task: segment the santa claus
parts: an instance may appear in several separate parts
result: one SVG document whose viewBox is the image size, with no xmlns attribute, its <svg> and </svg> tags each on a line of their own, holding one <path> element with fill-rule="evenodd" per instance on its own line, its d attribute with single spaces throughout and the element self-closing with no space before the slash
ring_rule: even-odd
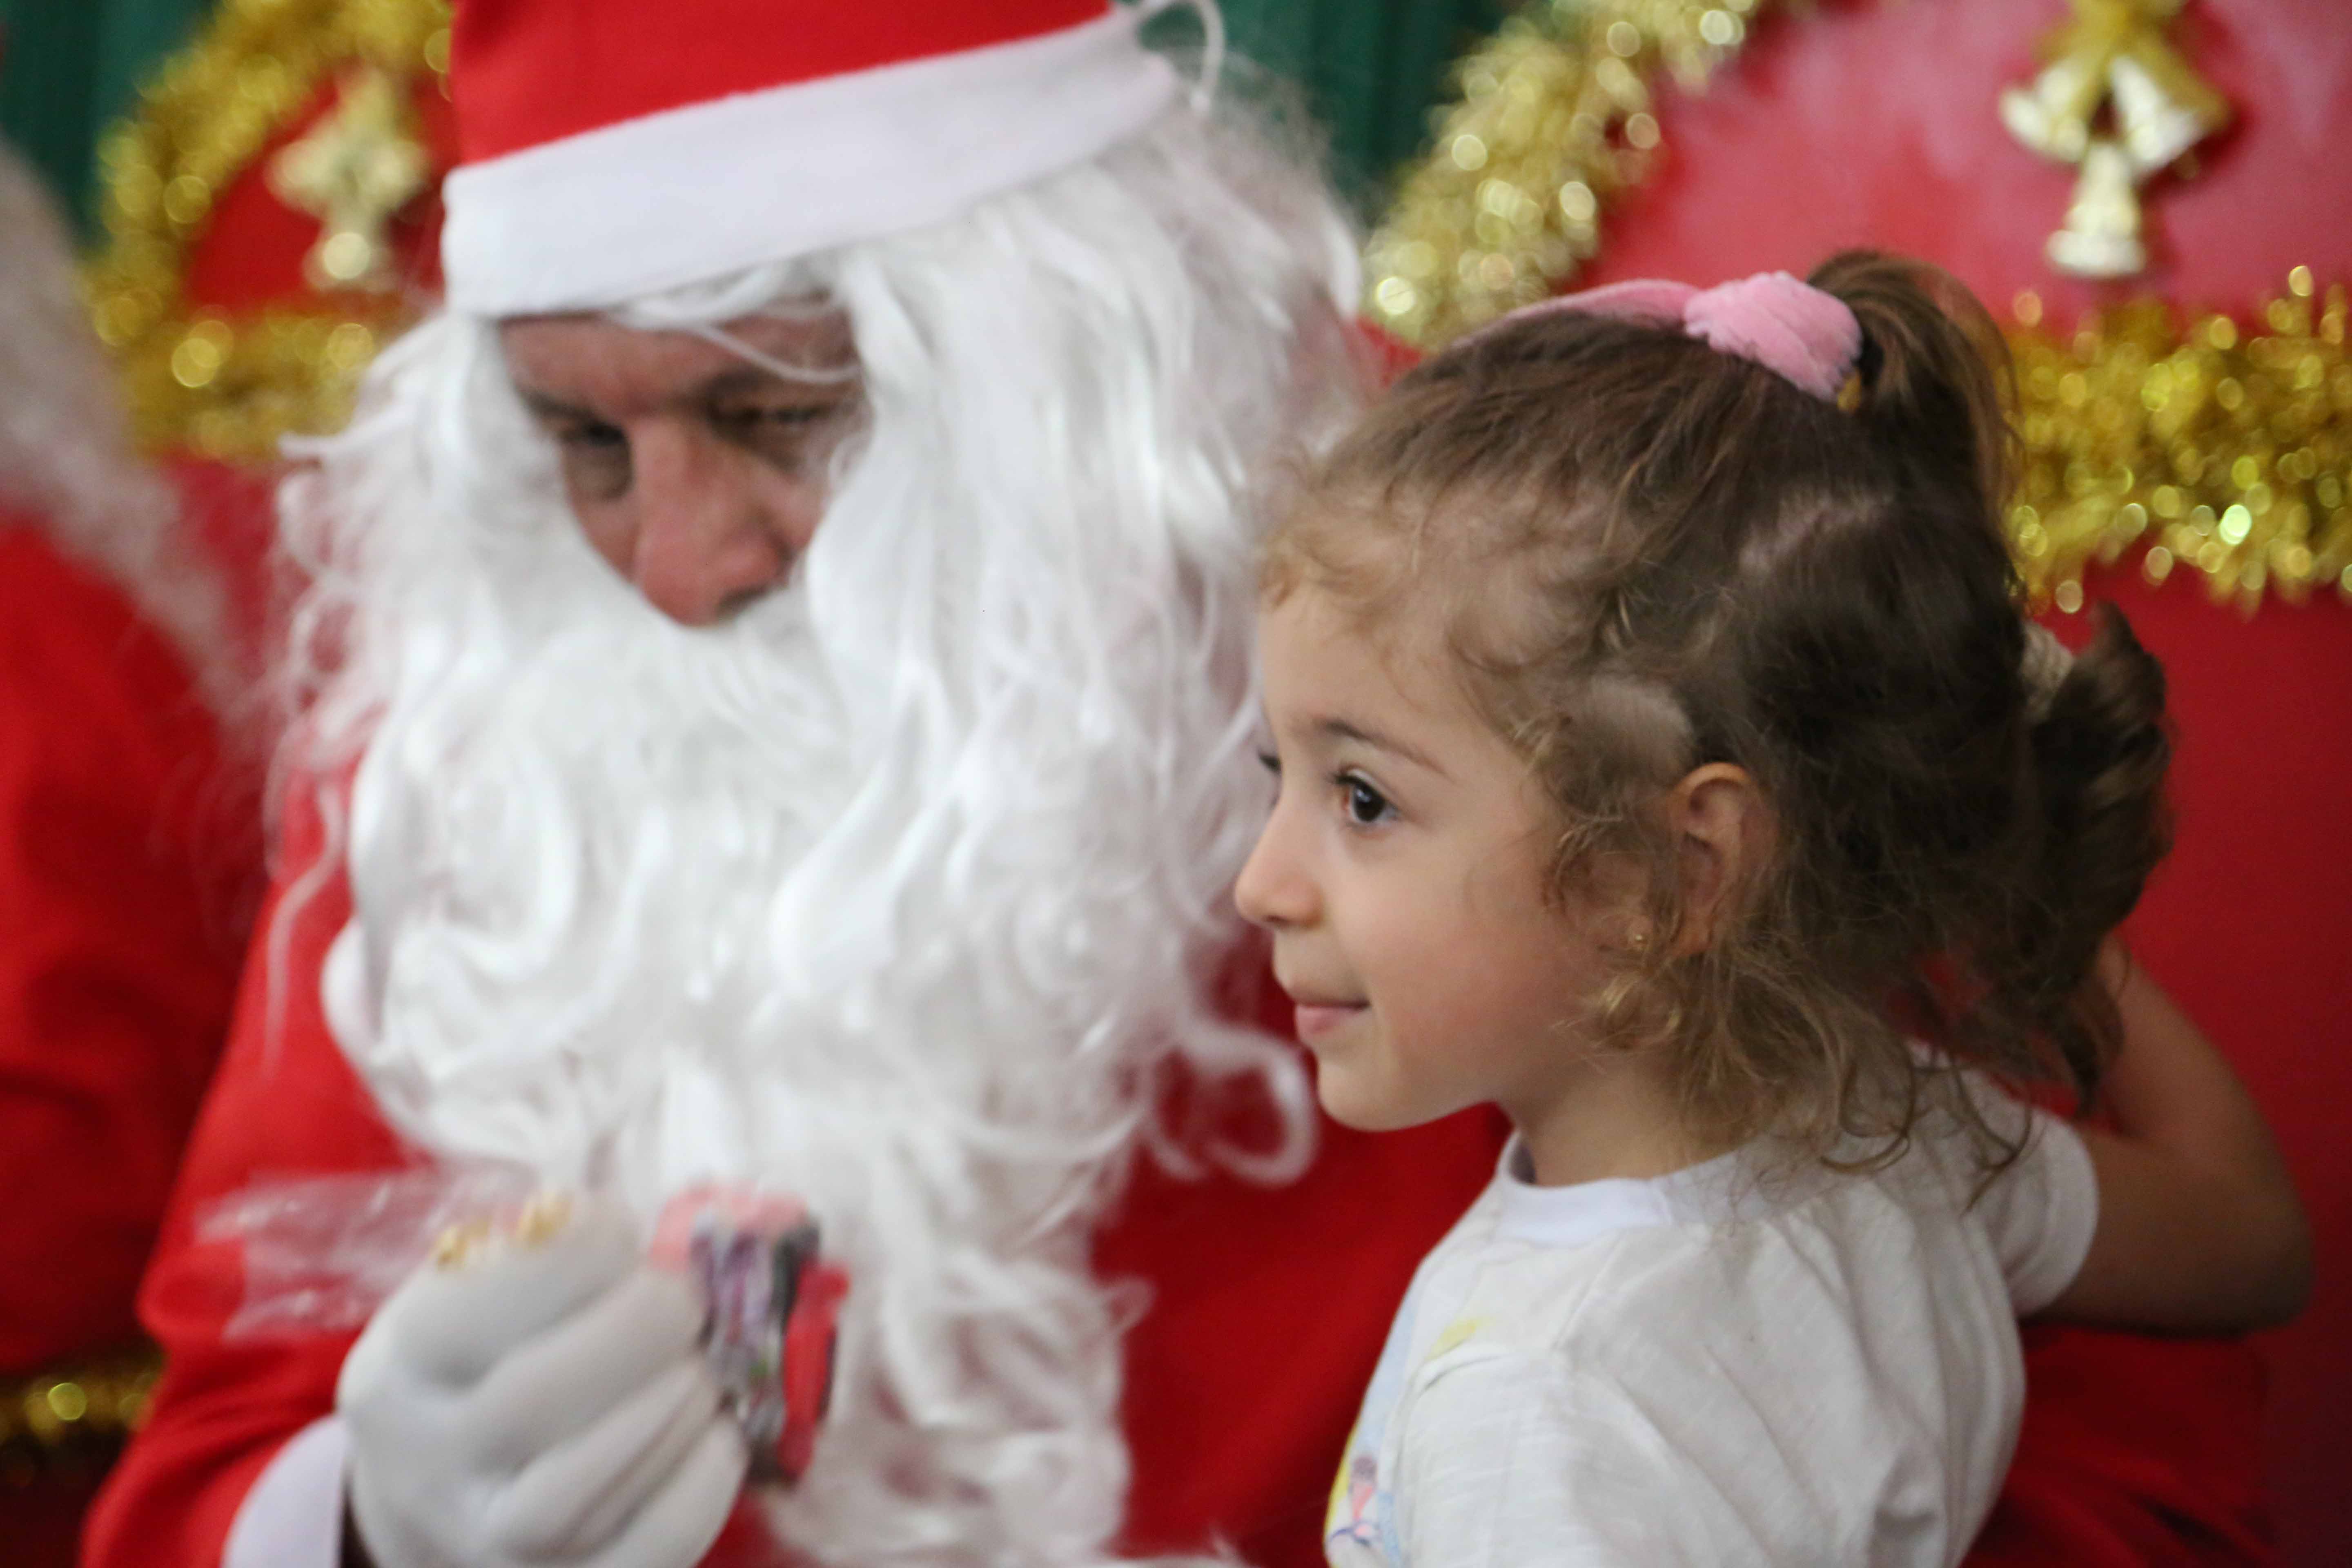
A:
<svg viewBox="0 0 2352 1568">
<path fill-rule="evenodd" d="M 1095 1563 L 1116 1552 L 1239 1546 L 1261 1562 L 1311 1562 L 1331 1462 L 1403 1277 L 1492 1166 L 1496 1129 L 1474 1117 L 1374 1144 L 1318 1131 L 1295 1054 L 1237 1023 L 1226 890 L 1264 810 L 1248 668 L 1253 541 L 1267 489 L 1354 404 L 1352 245 L 1327 185 L 1266 124 L 1142 47 L 1142 9 L 1077 0 L 856 8 L 806 2 L 460 0 L 451 67 L 462 163 L 446 184 L 447 308 L 385 353 L 346 433 L 316 445 L 284 498 L 286 540 L 315 576 L 290 655 L 310 701 L 289 747 L 281 882 L 144 1304 L 172 1369 L 91 1534 L 93 1563 L 680 1564 L 798 1557 L 846 1564 Z M 748 1456 L 698 1352 L 701 1310 L 643 1250 L 644 1226 L 674 1194 L 713 1181 L 798 1195 L 852 1277 L 829 1418 L 797 1486 L 743 1488 Z M 358 1334 L 258 1335 L 240 1254 L 201 1222 L 258 1184 L 329 1172 L 374 1177 L 464 1164 L 514 1169 L 573 1195 L 567 1220 L 410 1277 Z"/>
<path fill-rule="evenodd" d="M 133 454 L 109 368 L 79 306 L 65 229 L 30 168 L 0 143 L 0 1192 L 9 1194 L 0 1245 L 0 1531 L 12 1565 L 69 1563 L 82 1508 L 152 1362 L 138 1342 L 131 1302 L 189 1127 L 226 1032 L 259 857 L 245 725 L 248 682 L 224 563 L 206 552 L 172 479 Z"/>
</svg>

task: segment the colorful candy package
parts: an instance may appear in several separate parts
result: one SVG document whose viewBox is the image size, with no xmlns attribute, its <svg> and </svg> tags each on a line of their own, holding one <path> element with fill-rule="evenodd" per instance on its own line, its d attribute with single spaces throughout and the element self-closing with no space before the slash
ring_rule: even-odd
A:
<svg viewBox="0 0 2352 1568">
<path fill-rule="evenodd" d="M 752 1453 L 752 1479 L 790 1483 L 806 1469 L 830 1394 L 839 1308 L 848 1288 L 845 1272 L 819 1257 L 820 1229 L 800 1203 L 737 1188 L 705 1185 L 672 1199 L 657 1219 L 649 1255 L 656 1264 L 681 1270 L 696 1282 L 709 1306 L 704 1352 Z"/>
</svg>

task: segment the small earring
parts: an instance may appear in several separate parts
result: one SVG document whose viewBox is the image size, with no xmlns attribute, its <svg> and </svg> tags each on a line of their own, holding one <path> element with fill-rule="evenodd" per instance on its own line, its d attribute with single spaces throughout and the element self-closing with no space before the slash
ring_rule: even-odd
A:
<svg viewBox="0 0 2352 1568">
<path fill-rule="evenodd" d="M 1629 933 L 1629 944 L 1635 952 L 1644 952 L 1650 940 L 1650 933 L 1647 928 L 1643 926 L 1634 926 Z"/>
</svg>

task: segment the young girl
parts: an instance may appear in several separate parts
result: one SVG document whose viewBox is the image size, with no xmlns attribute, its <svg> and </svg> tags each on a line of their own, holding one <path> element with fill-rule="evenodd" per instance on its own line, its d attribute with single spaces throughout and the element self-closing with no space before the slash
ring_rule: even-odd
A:
<svg viewBox="0 0 2352 1568">
<path fill-rule="evenodd" d="M 1938 273 L 1860 254 L 1710 289 L 1631 283 L 1525 310 L 1423 364 L 1321 466 L 1266 555 L 1262 644 L 1277 805 L 1237 889 L 1242 911 L 1267 931 L 1328 1111 L 1351 1127 L 1395 1129 L 1492 1101 L 1517 1128 L 1495 1182 L 1420 1268 L 1370 1389 L 1333 1496 L 1327 1542 L 1333 1564 L 1952 1563 L 1965 1552 L 2007 1468 L 2023 1395 L 2016 1318 L 2042 1313 L 2195 1332 L 2275 1323 L 2297 1310 L 2309 1269 L 2301 1212 L 2260 1119 L 2220 1058 L 2106 941 L 2164 849 L 2162 672 L 2114 615 L 2077 660 L 2026 624 L 1998 525 L 2006 450 L 1981 310 Z M 1994 1086 L 2105 1105 L 2108 1129 L 2074 1128 Z"/>
</svg>

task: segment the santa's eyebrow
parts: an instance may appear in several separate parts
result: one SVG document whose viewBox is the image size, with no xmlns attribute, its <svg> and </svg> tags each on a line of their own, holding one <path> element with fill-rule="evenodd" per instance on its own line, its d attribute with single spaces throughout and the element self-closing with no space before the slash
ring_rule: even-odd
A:
<svg viewBox="0 0 2352 1568">
<path fill-rule="evenodd" d="M 838 382 L 784 378 L 758 366 L 747 365 L 722 372 L 700 384 L 691 395 L 704 402 L 771 392 L 776 389 L 814 394 L 806 400 L 813 405 L 838 402 L 857 395 L 855 389 Z"/>
<path fill-rule="evenodd" d="M 572 420 L 599 424 L 608 422 L 593 411 L 570 403 L 519 383 L 514 385 L 518 395 L 530 413 L 543 419 Z"/>
<path fill-rule="evenodd" d="M 669 406 L 684 408 L 706 408 L 730 399 L 764 392 L 780 385 L 791 390 L 813 384 L 785 382 L 760 369 L 749 366 L 723 373 L 672 396 Z M 544 421 L 603 425 L 614 424 L 613 416 L 518 383 L 514 389 L 529 413 Z M 826 396 L 807 398 L 803 405 L 813 410 L 828 408 L 855 395 L 835 387 L 825 387 Z"/>
</svg>

